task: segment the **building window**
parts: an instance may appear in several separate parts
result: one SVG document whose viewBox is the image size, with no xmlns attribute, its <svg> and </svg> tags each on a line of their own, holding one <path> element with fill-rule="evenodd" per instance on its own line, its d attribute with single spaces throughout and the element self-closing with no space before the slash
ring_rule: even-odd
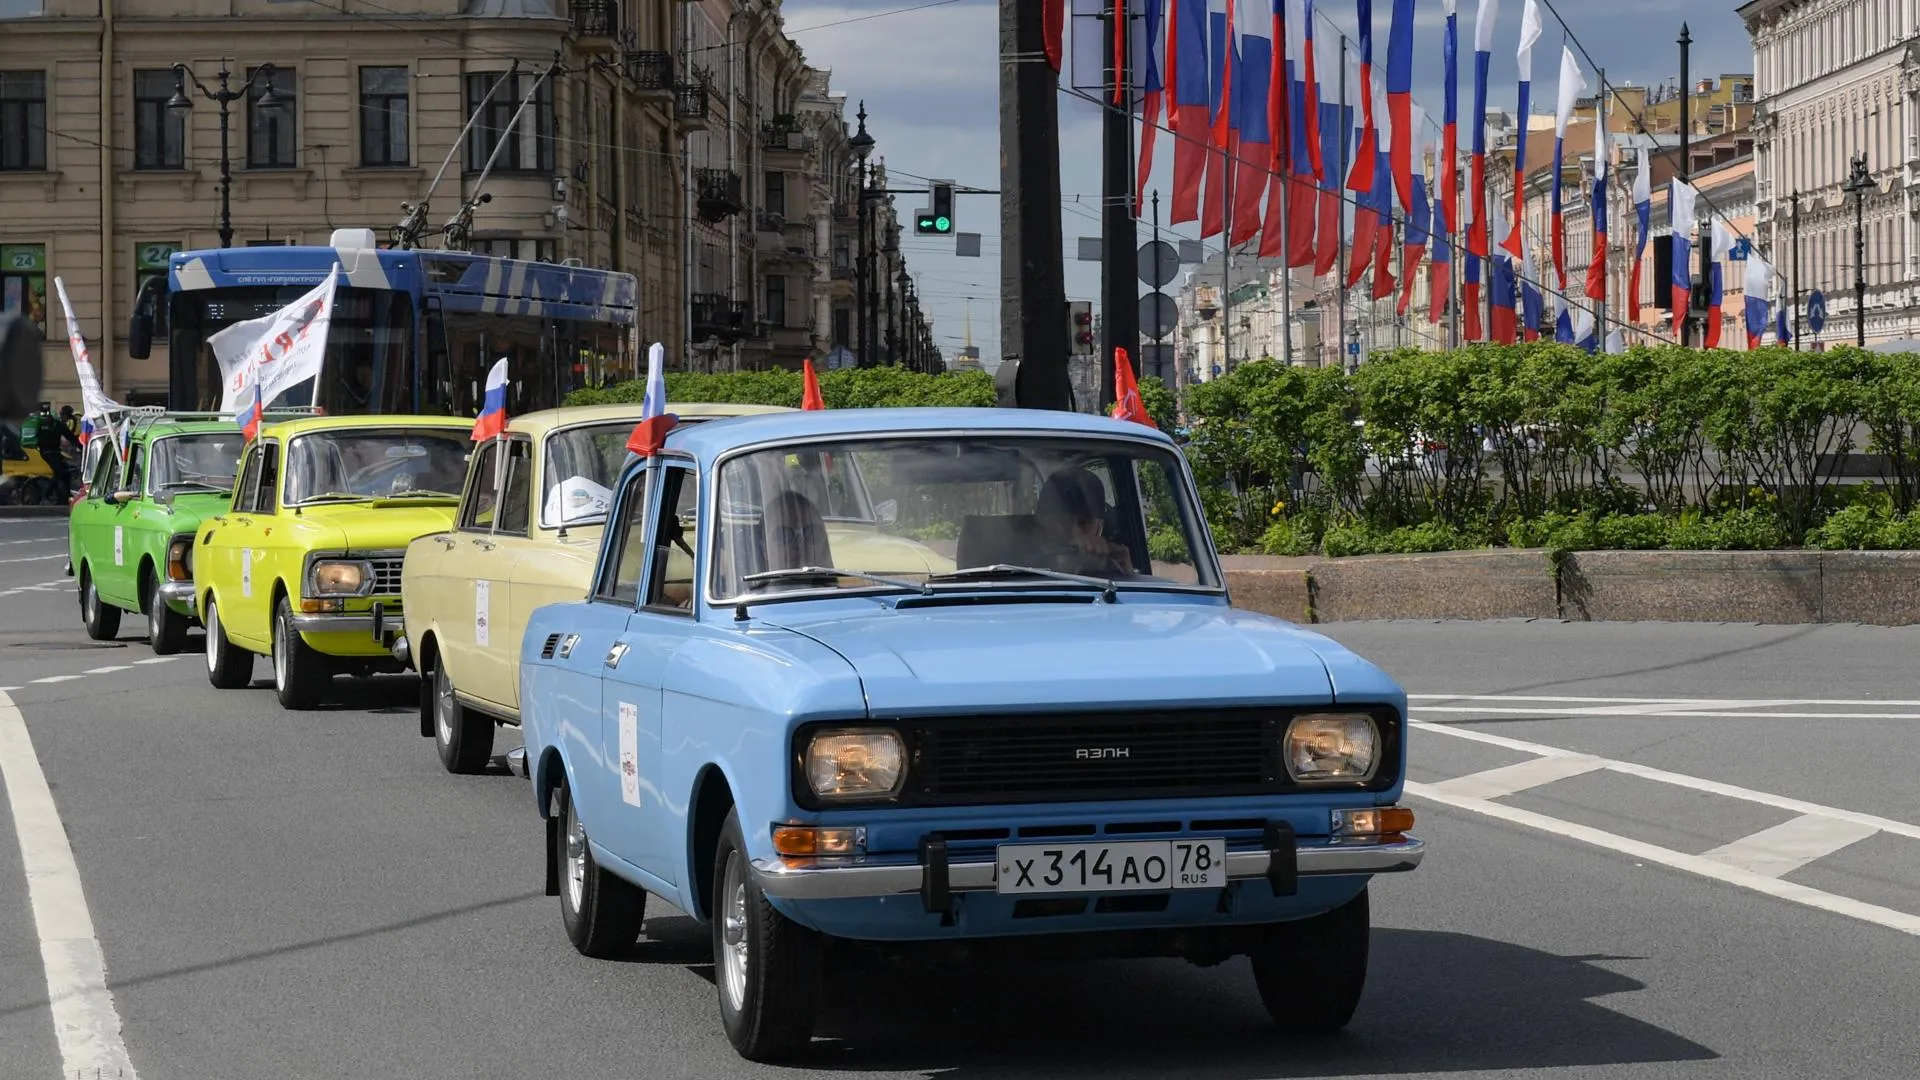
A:
<svg viewBox="0 0 1920 1080">
<path fill-rule="evenodd" d="M 838 308 L 833 311 L 834 344 L 842 346 L 848 345 L 851 341 L 851 310 L 844 308 Z"/>
<path fill-rule="evenodd" d="M 597 177 L 596 190 L 599 201 L 611 208 L 617 201 L 616 193 L 619 180 L 616 159 L 618 151 L 618 139 L 615 131 L 611 103 L 606 101 L 596 101 L 594 105 L 596 116 L 595 134 L 599 176 Z"/>
<path fill-rule="evenodd" d="M 785 275 L 769 275 L 766 279 L 765 290 L 766 302 L 764 317 L 775 328 L 788 326 L 788 306 L 787 279 Z"/>
<path fill-rule="evenodd" d="M 360 93 L 360 130 L 361 164 L 365 166 L 405 166 L 410 164 L 409 128 L 409 70 L 404 67 L 361 67 L 359 71 Z"/>
<path fill-rule="evenodd" d="M 257 68 L 250 68 L 247 74 L 251 89 L 248 95 L 248 155 L 247 164 L 249 168 L 294 168 L 297 163 L 296 124 L 294 94 L 295 71 L 277 67 L 266 81 L 258 79 Z M 269 81 L 281 103 L 277 109 L 263 109 L 258 105 Z"/>
<path fill-rule="evenodd" d="M 174 72 L 169 69 L 144 69 L 133 72 L 135 152 L 135 169 L 184 169 L 184 145 L 185 117 L 165 107 L 175 90 L 176 80 Z"/>
<path fill-rule="evenodd" d="M 771 214 L 786 215 L 786 173 L 777 171 L 767 171 L 765 176 L 764 209 Z"/>
<path fill-rule="evenodd" d="M 0 170 L 17 171 L 37 171 L 46 169 L 46 75 L 40 71 L 0 71 Z"/>
<path fill-rule="evenodd" d="M 503 79 L 505 72 L 479 72 L 466 75 L 466 98 L 469 116 L 478 111 L 479 117 L 467 135 L 466 170 L 473 174 L 485 169 L 496 147 L 538 74 L 523 73 L 501 84 L 488 99 L 488 92 Z M 555 119 L 551 81 L 541 81 L 527 112 L 514 127 L 494 163 L 494 171 L 530 171 L 551 173 L 554 168 L 554 131 Z"/>
<path fill-rule="evenodd" d="M 0 20 L 42 17 L 44 13 L 44 0 L 0 0 Z"/>
<path fill-rule="evenodd" d="M 486 239 L 477 239 L 471 242 L 470 249 L 473 254 L 508 259 L 536 262 L 554 262 L 554 240 L 541 238 L 523 239 L 497 237 Z"/>
<path fill-rule="evenodd" d="M 136 243 L 134 247 L 135 285 L 134 295 L 139 296 L 141 291 L 151 279 L 158 278 L 162 281 L 160 287 L 164 291 L 170 256 L 181 249 L 181 243 L 177 242 L 148 242 Z M 164 341 L 168 333 L 167 312 L 169 304 L 162 302 L 155 305 L 155 337 Z"/>
<path fill-rule="evenodd" d="M 44 336 L 47 326 L 46 262 L 44 245 L 35 244 L 0 245 L 0 311 L 24 313 L 27 319 L 35 324 Z"/>
</svg>

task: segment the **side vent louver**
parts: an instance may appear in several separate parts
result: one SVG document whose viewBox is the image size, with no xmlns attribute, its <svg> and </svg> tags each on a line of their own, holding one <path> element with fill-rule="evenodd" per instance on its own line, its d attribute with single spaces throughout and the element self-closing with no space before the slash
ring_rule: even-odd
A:
<svg viewBox="0 0 1920 1080">
<path fill-rule="evenodd" d="M 561 635 L 558 633 L 553 633 L 548 636 L 544 642 L 541 654 L 542 659 L 551 659 L 554 655 L 557 644 Z"/>
</svg>

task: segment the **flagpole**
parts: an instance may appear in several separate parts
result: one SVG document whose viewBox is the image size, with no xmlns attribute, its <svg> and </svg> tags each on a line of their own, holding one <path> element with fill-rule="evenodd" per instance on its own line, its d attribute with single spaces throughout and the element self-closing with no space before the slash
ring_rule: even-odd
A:
<svg viewBox="0 0 1920 1080">
<path fill-rule="evenodd" d="M 1345 280 L 1347 257 L 1347 240 L 1344 226 L 1346 209 L 1344 204 L 1348 197 L 1344 189 L 1349 162 L 1349 143 L 1352 137 L 1351 124 L 1346 116 L 1349 108 L 1347 81 L 1348 55 L 1348 40 L 1342 32 L 1340 38 L 1339 89 L 1339 121 L 1342 126 L 1340 145 L 1339 185 L 1336 189 L 1343 201 L 1336 211 L 1335 232 L 1338 253 L 1332 283 L 1338 300 L 1339 320 L 1339 339 L 1335 350 L 1343 370 L 1347 370 L 1348 307 L 1349 297 Z"/>
<path fill-rule="evenodd" d="M 1598 350 L 1604 353 L 1604 344 L 1607 333 L 1607 315 L 1611 265 L 1605 243 L 1595 243 L 1590 257 L 1603 260 L 1603 271 L 1599 276 L 1601 296 L 1594 298 L 1595 320 L 1594 332 L 1599 343 Z M 1609 101 L 1604 67 L 1596 67 L 1598 93 L 1595 121 L 1602 133 L 1595 146 L 1604 145 L 1611 153 L 1611 144 L 1606 126 Z M 1601 204 L 1606 215 L 1607 235 L 1609 241 L 1613 231 L 1613 217 L 1610 204 L 1610 186 L 1606 179 L 1611 176 L 1610 162 L 1602 161 L 1602 154 L 1595 153 L 1596 184 L 1600 187 Z M 1590 235 L 1597 236 L 1593 227 L 1597 222 L 1590 221 Z"/>
</svg>

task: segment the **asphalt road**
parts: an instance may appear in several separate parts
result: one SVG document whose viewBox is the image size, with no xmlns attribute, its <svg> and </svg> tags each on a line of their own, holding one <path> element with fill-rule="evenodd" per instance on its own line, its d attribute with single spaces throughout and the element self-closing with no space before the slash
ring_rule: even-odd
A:
<svg viewBox="0 0 1920 1080">
<path fill-rule="evenodd" d="M 16 830 L 73 854 L 130 1066 L 148 1080 L 376 1077 L 718 1077 L 820 1072 L 857 1077 L 1122 1077 L 1519 1076 L 1580 1067 L 1580 1077 L 1911 1077 L 1920 1072 L 1920 866 L 1919 701 L 1911 669 L 1920 631 L 1842 627 L 1381 623 L 1322 628 L 1390 669 L 1415 696 L 1411 801 L 1430 852 L 1419 871 L 1376 881 L 1370 987 L 1351 1028 L 1333 1040 L 1291 1040 L 1268 1031 L 1243 960 L 1208 970 L 1169 961 L 836 978 L 820 1039 L 805 1070 L 745 1065 L 719 1032 L 705 932 L 659 910 L 625 961 L 587 961 L 565 943 L 555 899 L 542 896 L 541 840 L 523 782 L 508 775 L 450 777 L 416 730 L 414 681 L 391 677 L 355 688 L 339 707 L 300 716 L 279 711 L 266 688 L 220 693 L 206 684 L 196 631 L 184 656 L 155 663 L 131 616 L 114 644 L 88 642 L 63 568 L 63 521 L 0 521 L 0 683 L 23 717 L 58 820 L 8 818 L 0 834 L 0 1080 L 62 1076 L 57 1016 L 92 1015 L 65 993 L 49 1004 L 48 971 L 76 971 L 70 942 L 41 943 Z M 6 774 L 13 805 L 32 800 L 17 764 Z"/>
</svg>

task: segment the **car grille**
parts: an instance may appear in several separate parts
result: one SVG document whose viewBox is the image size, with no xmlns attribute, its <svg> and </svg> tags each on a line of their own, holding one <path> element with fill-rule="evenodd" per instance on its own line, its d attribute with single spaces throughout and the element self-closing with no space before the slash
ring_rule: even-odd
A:
<svg viewBox="0 0 1920 1080">
<path fill-rule="evenodd" d="M 402 591 L 402 573 L 403 557 L 390 557 L 370 559 L 374 573 L 374 585 L 372 596 L 399 596 Z"/>
<path fill-rule="evenodd" d="M 1109 714 L 1092 717 L 1019 717 L 929 721 L 909 726 L 914 747 L 909 802 L 997 802 L 1036 799 L 1086 798 L 1123 791 L 1132 797 L 1214 795 L 1257 792 L 1285 786 L 1277 751 L 1287 717 L 1265 709 L 1217 713 Z"/>
</svg>

